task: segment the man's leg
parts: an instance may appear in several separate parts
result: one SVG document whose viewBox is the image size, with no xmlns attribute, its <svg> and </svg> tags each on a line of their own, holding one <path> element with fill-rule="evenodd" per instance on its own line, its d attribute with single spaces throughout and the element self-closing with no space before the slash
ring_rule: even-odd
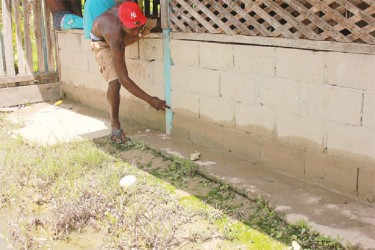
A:
<svg viewBox="0 0 375 250">
<path fill-rule="evenodd" d="M 107 93 L 107 100 L 110 106 L 111 125 L 113 130 L 117 130 L 120 129 L 119 115 L 120 95 L 120 90 L 121 86 L 118 80 L 114 80 L 109 83 Z"/>
<path fill-rule="evenodd" d="M 82 7 L 81 0 L 66 0 L 64 1 L 63 1 L 67 10 L 68 10 L 72 13 L 80 17 L 82 17 Z"/>
<path fill-rule="evenodd" d="M 109 83 L 107 93 L 107 100 L 110 106 L 111 128 L 112 126 L 112 140 L 118 143 L 124 142 L 125 140 L 125 135 L 121 129 L 119 118 L 120 95 L 120 91 L 121 85 L 118 80 L 114 80 Z"/>
<path fill-rule="evenodd" d="M 119 119 L 120 93 L 121 84 L 118 79 L 118 77 L 114 68 L 112 65 L 113 61 L 112 53 L 108 44 L 104 41 L 100 41 L 98 42 L 91 42 L 91 49 L 94 53 L 96 59 L 100 68 L 100 72 L 103 74 L 103 78 L 108 82 L 107 96 L 107 100 L 110 106 L 109 112 L 110 110 L 111 124 L 112 130 L 111 137 L 112 141 L 116 143 L 125 143 L 125 135 L 121 127 Z"/>
</svg>

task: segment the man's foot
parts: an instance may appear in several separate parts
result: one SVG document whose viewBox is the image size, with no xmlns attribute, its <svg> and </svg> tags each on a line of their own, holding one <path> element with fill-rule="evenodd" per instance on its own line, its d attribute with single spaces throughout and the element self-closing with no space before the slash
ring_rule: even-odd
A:
<svg viewBox="0 0 375 250">
<path fill-rule="evenodd" d="M 113 143 L 120 144 L 122 144 L 126 142 L 126 138 L 125 134 L 122 129 L 116 129 L 118 130 L 113 130 L 111 135 L 111 139 Z"/>
</svg>

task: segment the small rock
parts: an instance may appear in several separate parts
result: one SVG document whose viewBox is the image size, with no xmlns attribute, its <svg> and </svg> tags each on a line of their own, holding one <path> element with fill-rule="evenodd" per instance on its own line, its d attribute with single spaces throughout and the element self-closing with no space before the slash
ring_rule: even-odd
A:
<svg viewBox="0 0 375 250">
<path fill-rule="evenodd" d="M 125 188 L 129 187 L 135 184 L 136 182 L 136 177 L 133 175 L 127 175 L 125 176 L 121 179 L 119 184 L 121 184 L 119 185 Z"/>
<path fill-rule="evenodd" d="M 194 153 L 190 154 L 190 160 L 195 161 L 200 159 L 200 152 L 195 151 Z"/>
<path fill-rule="evenodd" d="M 299 244 L 298 242 L 294 241 L 292 241 L 292 244 L 293 250 L 302 250 L 302 248 Z"/>
</svg>

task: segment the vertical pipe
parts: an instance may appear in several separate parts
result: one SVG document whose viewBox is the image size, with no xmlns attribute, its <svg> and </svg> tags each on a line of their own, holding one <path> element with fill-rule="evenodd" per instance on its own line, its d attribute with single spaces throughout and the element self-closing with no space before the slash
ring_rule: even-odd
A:
<svg viewBox="0 0 375 250">
<path fill-rule="evenodd" d="M 161 0 L 161 26 L 163 30 L 164 60 L 164 77 L 165 87 L 164 85 L 165 98 L 167 105 L 171 107 L 171 109 L 166 109 L 165 117 L 166 125 L 166 134 L 171 134 L 172 130 L 172 125 L 173 115 L 171 103 L 171 82 L 170 71 L 171 67 L 170 44 L 170 40 L 169 17 L 169 0 Z"/>
</svg>

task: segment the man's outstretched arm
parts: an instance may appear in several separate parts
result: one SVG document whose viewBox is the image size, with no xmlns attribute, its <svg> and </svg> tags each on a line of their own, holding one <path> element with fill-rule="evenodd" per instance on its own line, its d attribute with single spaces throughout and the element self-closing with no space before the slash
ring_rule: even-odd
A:
<svg viewBox="0 0 375 250">
<path fill-rule="evenodd" d="M 123 40 L 123 34 L 120 32 L 114 32 L 105 38 L 109 44 L 111 48 L 113 59 L 113 64 L 116 72 L 119 78 L 121 85 L 125 87 L 130 93 L 139 98 L 143 100 L 149 104 L 154 108 L 158 110 L 163 110 L 168 107 L 165 101 L 160 99 L 156 97 L 151 96 L 144 91 L 129 77 L 127 67 L 125 61 L 124 55 L 125 51 L 125 44 Z"/>
</svg>

